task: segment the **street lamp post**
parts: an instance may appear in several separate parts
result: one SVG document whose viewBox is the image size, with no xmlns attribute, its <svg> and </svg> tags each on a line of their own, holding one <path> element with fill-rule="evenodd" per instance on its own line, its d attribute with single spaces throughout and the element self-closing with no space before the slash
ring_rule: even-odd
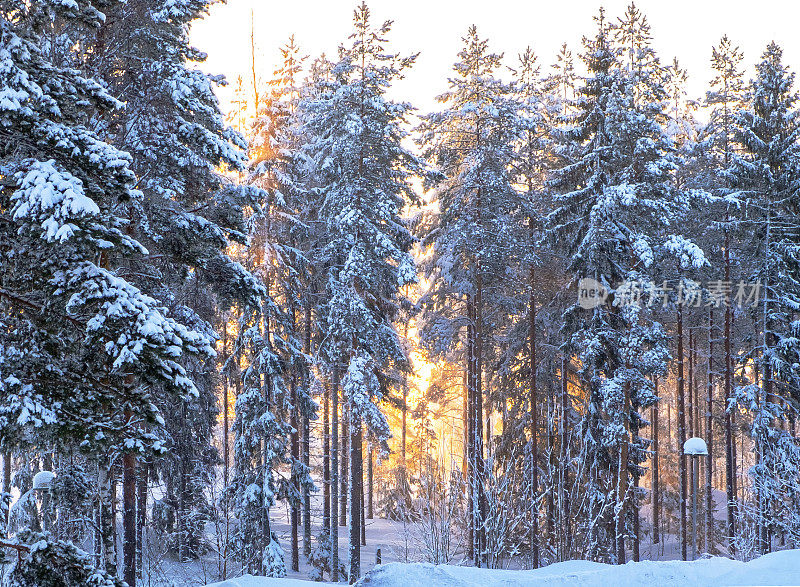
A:
<svg viewBox="0 0 800 587">
<path fill-rule="evenodd" d="M 706 442 L 702 438 L 694 437 L 685 441 L 683 448 L 683 454 L 691 457 L 691 463 L 693 475 L 692 500 L 692 560 L 697 559 L 697 501 L 699 468 L 699 457 L 708 455 Z"/>
</svg>

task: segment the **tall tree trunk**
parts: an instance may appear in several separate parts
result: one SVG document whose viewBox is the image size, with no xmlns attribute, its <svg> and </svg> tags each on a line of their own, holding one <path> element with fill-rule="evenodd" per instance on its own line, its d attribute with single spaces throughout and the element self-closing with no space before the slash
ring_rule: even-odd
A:
<svg viewBox="0 0 800 587">
<path fill-rule="evenodd" d="M 694 406 L 695 405 L 693 392 L 694 388 L 694 363 L 693 359 L 694 355 L 692 327 L 688 327 L 688 346 L 686 360 L 688 368 L 688 405 L 686 406 L 687 422 L 687 438 L 693 437 L 698 435 L 695 427 Z M 692 486 L 691 480 L 693 467 L 690 467 L 690 486 Z"/>
<path fill-rule="evenodd" d="M 338 550 L 338 477 L 339 473 L 338 468 L 339 433 L 338 414 L 339 366 L 334 364 L 333 373 L 333 379 L 331 391 L 331 441 L 330 472 L 331 476 L 330 485 L 331 490 L 330 511 L 331 569 L 331 582 L 338 582 L 339 561 Z"/>
<path fill-rule="evenodd" d="M 373 483 L 374 479 L 373 470 L 373 458 L 374 460 L 372 444 L 370 442 L 368 453 L 368 484 L 367 519 L 373 519 L 374 515 L 373 503 L 374 487 Z"/>
<path fill-rule="evenodd" d="M 11 454 L 10 450 L 3 453 L 3 492 L 10 494 L 11 492 Z M 10 509 L 6 511 L 6 517 L 5 522 L 6 532 L 8 532 L 8 527 L 10 519 Z"/>
<path fill-rule="evenodd" d="M 352 405 L 350 405 L 349 413 L 351 419 L 349 427 L 351 436 L 350 441 L 350 481 L 349 485 L 350 495 L 349 553 L 350 557 L 349 583 L 353 584 L 360 578 L 361 570 L 361 561 L 360 557 L 361 549 L 360 533 L 361 527 L 361 501 L 360 496 L 362 488 L 362 423 L 357 419 Z"/>
<path fill-rule="evenodd" d="M 476 409 L 476 450 L 475 448 L 478 497 L 477 520 L 477 530 L 478 538 L 477 542 L 480 559 L 477 566 L 485 566 L 488 559 L 486 548 L 485 520 L 486 508 L 486 499 L 484 487 L 484 481 L 487 475 L 483 453 L 483 405 L 482 374 L 483 358 L 482 354 L 483 338 L 483 306 L 482 269 L 479 262 L 477 268 L 475 311 L 475 387 L 476 395 L 475 399 Z"/>
<path fill-rule="evenodd" d="M 401 411 L 402 415 L 401 444 L 401 454 L 402 468 L 406 467 L 407 434 L 407 414 L 408 408 L 407 404 L 408 398 L 408 381 L 407 376 L 404 376 L 404 380 L 402 388 L 402 402 Z M 409 320 L 406 318 L 404 325 L 404 341 L 409 341 L 408 336 Z"/>
<path fill-rule="evenodd" d="M 331 454 L 330 409 L 331 401 L 331 389 L 330 385 L 327 381 L 323 388 L 323 517 L 322 521 L 323 531 L 330 531 L 331 525 L 331 466 L 330 462 Z"/>
<path fill-rule="evenodd" d="M 131 587 L 135 587 L 137 574 L 136 569 L 137 540 L 136 517 L 136 456 L 129 451 L 124 453 L 122 459 L 123 477 L 123 580 Z M 130 420 L 132 416 L 131 410 L 126 410 L 125 419 Z"/>
<path fill-rule="evenodd" d="M 634 515 L 633 519 L 634 529 L 633 527 L 634 533 L 632 541 L 632 559 L 635 563 L 640 561 L 640 514 L 639 505 L 636 496 L 638 493 L 639 484 L 640 480 L 638 475 L 635 475 L 633 479 L 634 483 L 634 496 L 632 506 Z"/>
<path fill-rule="evenodd" d="M 311 527 L 311 497 L 309 484 L 305 483 L 303 487 L 303 551 L 305 556 L 309 557 L 311 553 L 312 534 Z M 303 410 L 302 419 L 302 460 L 304 468 L 307 474 L 311 475 L 310 460 L 310 421 L 308 410 Z M 311 306 L 310 301 L 306 300 L 305 309 L 304 342 L 303 346 L 306 356 L 311 356 Z M 303 370 L 304 382 L 304 390 L 309 398 L 311 394 L 311 376 L 310 365 L 306 363 Z"/>
<path fill-rule="evenodd" d="M 228 353 L 228 315 L 225 313 L 223 328 L 223 363 L 224 369 L 222 373 L 223 393 L 222 401 L 223 409 L 223 491 L 227 490 L 230 478 L 230 419 L 229 388 L 231 368 L 229 364 L 232 358 Z M 229 499 L 222 499 L 222 508 L 224 519 L 224 534 L 221 553 L 222 561 L 222 580 L 227 579 L 227 565 L 230 530 Z"/>
<path fill-rule="evenodd" d="M 116 576 L 117 572 L 115 545 L 115 536 L 114 521 L 112 515 L 112 505 L 113 501 L 112 490 L 112 481 L 109 461 L 104 458 L 98 464 L 99 504 L 99 513 L 100 525 L 98 534 L 102 548 L 102 563 L 101 568 L 111 575 Z"/>
<path fill-rule="evenodd" d="M 117 525 L 117 508 L 118 504 L 117 485 L 117 480 L 115 474 L 115 472 L 112 467 L 109 471 L 111 495 L 110 510 L 110 517 L 112 529 L 111 538 L 111 545 L 113 553 L 115 568 L 116 569 L 119 561 Z"/>
<path fill-rule="evenodd" d="M 659 398 L 652 406 L 653 448 L 652 465 L 652 515 L 653 537 L 653 543 L 658 544 L 660 540 L 659 529 L 660 519 L 660 508 L 661 502 L 660 498 L 659 473 L 659 405 L 660 399 L 658 389 L 658 376 L 654 377 L 654 389 L 656 397 Z"/>
<path fill-rule="evenodd" d="M 229 434 L 230 428 L 229 417 L 228 368 L 223 371 L 222 377 L 223 383 L 223 448 L 223 487 L 227 488 L 229 481 L 230 461 Z M 228 331 L 227 316 L 225 316 L 223 327 L 223 346 L 222 361 L 224 367 L 229 359 L 227 354 L 228 342 Z M 223 500 L 224 513 L 227 518 L 227 500 Z"/>
<path fill-rule="evenodd" d="M 570 453 L 567 438 L 567 427 L 570 404 L 568 389 L 568 375 L 567 371 L 568 361 L 565 354 L 561 359 L 561 416 L 559 424 L 559 431 L 561 451 L 561 457 L 559 461 L 560 477 L 558 488 L 561 513 L 560 518 L 560 525 L 562 537 L 562 550 L 560 560 L 569 560 L 571 547 L 571 527 L 568 482 L 569 476 L 568 461 Z"/>
<path fill-rule="evenodd" d="M 299 531 L 302 496 L 299 477 L 301 462 L 300 458 L 299 413 L 299 396 L 297 382 L 297 371 L 300 365 L 292 360 L 291 368 L 290 389 L 291 404 L 290 415 L 290 425 L 292 429 L 290 440 L 291 446 L 291 485 L 293 494 L 290 501 L 291 507 L 290 513 L 291 535 L 291 569 L 295 572 L 299 571 Z M 291 330 L 295 331 L 296 319 L 296 309 L 293 304 L 289 310 Z"/>
<path fill-rule="evenodd" d="M 735 449 L 733 437 L 733 428 L 732 415 L 728 403 L 732 397 L 732 370 L 731 339 L 732 315 L 730 305 L 726 302 L 724 321 L 724 351 L 725 357 L 724 378 L 725 416 L 726 474 L 727 511 L 728 540 L 729 554 L 733 555 L 735 551 L 735 504 L 736 500 L 735 479 Z M 725 229 L 725 279 L 728 284 L 731 278 L 730 243 L 729 231 Z"/>
<path fill-rule="evenodd" d="M 359 484 L 360 488 L 359 494 L 360 496 L 360 523 L 361 545 L 366 547 L 366 513 L 365 500 L 364 477 L 363 457 L 362 462 L 360 480 Z M 362 456 L 363 454 L 363 444 L 362 446 Z"/>
<path fill-rule="evenodd" d="M 738 436 L 739 444 L 737 449 L 736 435 L 737 427 L 737 412 L 732 413 L 732 421 L 734 434 L 733 447 L 734 479 L 734 494 L 736 497 L 736 502 L 737 514 L 739 506 L 738 504 L 739 488 L 743 486 L 745 473 L 745 455 L 747 451 L 745 449 L 745 441 L 746 435 L 740 430 Z"/>
<path fill-rule="evenodd" d="M 759 486 L 757 493 L 758 522 L 757 526 L 758 532 L 758 538 L 757 542 L 760 554 L 766 554 L 770 548 L 768 536 L 768 528 L 765 520 L 767 505 L 767 496 L 764 495 L 763 487 Z M 771 365 L 768 358 L 764 358 L 763 363 L 763 382 L 762 391 L 758 399 L 760 404 L 770 400 L 774 401 L 773 392 L 773 377 Z M 774 344 L 769 329 L 769 323 L 766 317 L 768 310 L 765 306 L 765 334 L 764 338 L 765 342 L 765 354 Z M 755 455 L 756 464 L 760 465 L 762 461 L 764 448 L 762 438 L 756 438 Z"/>
<path fill-rule="evenodd" d="M 549 392 L 547 399 L 548 419 L 547 417 L 548 437 L 548 452 L 549 456 L 548 463 L 549 470 L 548 475 L 550 485 L 549 489 L 546 493 L 547 505 L 547 526 L 546 530 L 548 543 L 551 549 L 555 547 L 557 540 L 555 532 L 557 514 L 556 505 L 556 491 L 558 460 L 558 452 L 556 442 L 556 432 L 555 423 L 557 416 L 556 411 L 556 389 L 553 385 L 553 381 L 550 381 L 548 385 Z"/>
<path fill-rule="evenodd" d="M 623 417 L 624 435 L 620 440 L 617 479 L 616 530 L 617 564 L 625 564 L 626 560 L 625 542 L 627 509 L 628 497 L 628 446 L 629 442 L 628 423 L 630 412 L 630 385 L 626 382 L 623 386 L 624 393 L 623 406 Z"/>
<path fill-rule="evenodd" d="M 293 369 L 290 386 L 290 392 L 292 399 L 292 406 L 290 414 L 290 424 L 293 430 L 291 437 L 292 475 L 292 489 L 295 494 L 291 500 L 290 522 L 291 526 L 291 567 L 294 572 L 299 571 L 299 531 L 302 495 L 299 478 L 300 450 L 298 407 L 298 395 L 295 369 Z"/>
<path fill-rule="evenodd" d="M 530 273 L 529 331 L 530 406 L 531 438 L 531 490 L 532 494 L 531 505 L 532 514 L 530 535 L 533 563 L 533 568 L 538 568 L 540 564 L 538 507 L 537 502 L 539 489 L 538 472 L 538 436 L 537 431 L 538 423 L 537 370 L 536 335 L 536 307 L 535 284 L 535 269 L 531 266 Z"/>
<path fill-rule="evenodd" d="M 467 557 L 474 562 L 476 555 L 475 542 L 477 531 L 477 506 L 476 485 L 475 426 L 475 354 L 474 302 L 472 294 L 467 294 L 467 312 L 468 316 L 467 337 L 467 367 L 466 371 L 467 381 L 467 408 L 466 429 L 468 510 L 467 543 Z"/>
<path fill-rule="evenodd" d="M 694 395 L 693 342 L 692 329 L 690 325 L 688 328 L 688 347 L 686 355 L 686 360 L 688 367 L 688 401 L 685 410 L 687 418 L 687 432 L 686 437 L 690 438 L 698 435 L 695 425 L 696 420 L 694 417 Z M 687 484 L 692 492 L 696 486 L 695 474 L 696 470 L 694 457 L 684 457 L 688 465 L 688 480 Z M 692 519 L 692 525 L 691 532 L 692 536 L 696 535 L 696 528 L 694 525 L 696 520 Z M 692 548 L 696 545 L 693 541 Z M 695 499 L 693 495 L 692 499 Z"/>
<path fill-rule="evenodd" d="M 632 553 L 632 560 L 639 563 L 640 557 L 640 521 L 639 492 L 640 476 L 637 469 L 627 472 L 633 481 L 633 490 L 630 496 L 630 501 L 633 520 Z M 629 424 L 631 441 L 640 438 L 639 420 L 631 418 Z M 628 407 L 629 416 L 633 410 L 630 395 L 630 387 L 626 396 Z"/>
<path fill-rule="evenodd" d="M 682 560 L 687 560 L 687 521 L 686 517 L 687 497 L 687 477 L 686 458 L 683 453 L 683 446 L 686 440 L 685 399 L 684 364 L 683 325 L 683 312 L 682 305 L 678 302 L 677 309 L 677 359 L 678 363 L 677 390 L 678 412 L 678 451 L 680 495 L 680 540 Z"/>
<path fill-rule="evenodd" d="M 347 526 L 348 481 L 349 461 L 349 447 L 350 435 L 349 428 L 350 406 L 343 396 L 342 401 L 341 425 L 342 429 L 340 437 L 341 444 L 340 459 L 341 469 L 340 473 L 339 516 L 339 526 Z"/>
<path fill-rule="evenodd" d="M 706 552 L 714 554 L 713 517 L 713 468 L 714 464 L 713 455 L 714 442 L 713 437 L 713 409 L 714 365 L 713 361 L 714 351 L 713 339 L 714 319 L 713 307 L 710 307 L 708 319 L 709 323 L 708 334 L 709 352 L 707 372 L 706 417 L 706 440 L 708 453 L 706 468 Z"/>
<path fill-rule="evenodd" d="M 143 578 L 144 556 L 144 545 L 145 531 L 147 520 L 147 499 L 148 487 L 149 465 L 147 461 L 141 460 L 140 462 L 137 483 L 137 536 L 136 543 L 137 577 Z"/>
</svg>

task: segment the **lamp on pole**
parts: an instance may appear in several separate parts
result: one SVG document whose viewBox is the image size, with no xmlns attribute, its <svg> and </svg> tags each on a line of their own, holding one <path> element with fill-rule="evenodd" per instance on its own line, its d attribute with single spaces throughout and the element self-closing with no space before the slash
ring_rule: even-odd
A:
<svg viewBox="0 0 800 587">
<path fill-rule="evenodd" d="M 691 457 L 691 463 L 693 475 L 692 500 L 692 560 L 697 559 L 697 499 L 698 487 L 699 465 L 699 457 L 708 455 L 706 442 L 702 438 L 695 437 L 687 439 L 683 446 L 683 454 Z"/>
</svg>

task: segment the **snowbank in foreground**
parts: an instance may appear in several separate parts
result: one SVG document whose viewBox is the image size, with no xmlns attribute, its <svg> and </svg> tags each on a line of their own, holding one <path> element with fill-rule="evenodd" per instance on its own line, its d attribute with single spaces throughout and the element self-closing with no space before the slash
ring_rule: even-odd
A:
<svg viewBox="0 0 800 587">
<path fill-rule="evenodd" d="M 311 587 L 323 585 L 329 585 L 329 583 L 324 583 L 288 578 L 276 579 L 261 577 L 256 577 L 249 575 L 235 578 L 220 582 L 207 585 L 206 587 Z"/>
<path fill-rule="evenodd" d="M 547 587 L 566 586 L 599 587 L 654 587 L 683 586 L 800 585 L 800 550 L 789 550 L 769 554 L 746 563 L 719 557 L 691 562 L 671 561 L 646 561 L 617 566 L 585 561 L 569 561 L 530 571 L 506 571 L 442 565 L 392 563 L 374 568 L 357 584 L 372 587 L 509 587 L 536 586 Z M 213 587 L 311 587 L 313 583 L 291 579 L 272 579 L 245 577 L 214 584 Z"/>
<path fill-rule="evenodd" d="M 451 566 L 435 566 L 422 564 L 406 565 L 395 563 L 376 568 L 366 576 L 361 584 L 378 587 L 485 587 L 548 586 L 620 587 L 635 586 L 658 587 L 692 585 L 800 585 L 800 550 L 773 553 L 747 563 L 721 558 L 706 559 L 693 562 L 669 561 L 662 562 L 646 561 L 618 566 L 582 561 L 568 561 L 532 571 L 503 571 Z"/>
</svg>

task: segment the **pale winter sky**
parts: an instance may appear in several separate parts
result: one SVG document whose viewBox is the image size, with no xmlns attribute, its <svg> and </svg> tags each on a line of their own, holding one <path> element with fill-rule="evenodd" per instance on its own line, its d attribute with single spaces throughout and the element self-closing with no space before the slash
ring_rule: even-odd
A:
<svg viewBox="0 0 800 587">
<path fill-rule="evenodd" d="M 594 33 L 593 17 L 602 3 L 610 17 L 615 19 L 622 14 L 630 0 L 482 0 L 370 0 L 369 4 L 375 24 L 391 18 L 394 24 L 389 40 L 391 50 L 403 53 L 421 52 L 417 64 L 396 87 L 393 96 L 411 102 L 423 111 L 434 108 L 434 97 L 447 89 L 447 79 L 468 26 L 475 23 L 482 38 L 489 38 L 491 50 L 505 53 L 506 64 L 514 64 L 517 54 L 530 45 L 539 57 L 540 64 L 549 68 L 562 42 L 566 41 L 577 57 L 581 49 L 580 38 Z M 711 76 L 709 62 L 712 47 L 725 33 L 743 49 L 748 76 L 769 40 L 777 40 L 784 49 L 785 62 L 800 70 L 800 0 L 641 0 L 636 4 L 647 16 L 651 25 L 655 47 L 663 62 L 671 62 L 675 55 L 689 72 L 689 93 L 691 97 L 701 97 Z M 278 49 L 293 33 L 304 52 L 314 56 L 324 52 L 333 57 L 337 47 L 350 34 L 353 8 L 360 0 L 228 0 L 227 4 L 214 5 L 209 17 L 193 26 L 192 43 L 208 53 L 207 72 L 225 74 L 232 85 L 219 91 L 223 106 L 227 109 L 236 75 L 250 76 L 250 16 L 252 8 L 255 20 L 257 69 L 264 80 L 269 79 L 279 60 Z"/>
</svg>

